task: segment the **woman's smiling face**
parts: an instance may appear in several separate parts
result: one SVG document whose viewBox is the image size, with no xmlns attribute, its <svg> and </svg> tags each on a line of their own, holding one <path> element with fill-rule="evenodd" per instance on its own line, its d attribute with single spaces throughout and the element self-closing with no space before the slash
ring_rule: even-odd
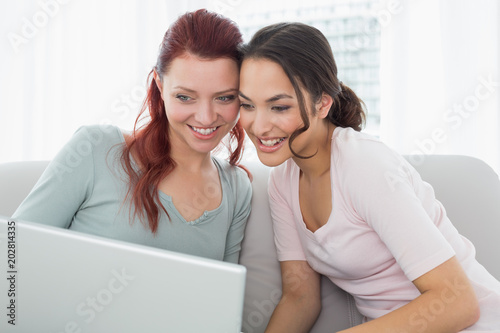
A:
<svg viewBox="0 0 500 333">
<path fill-rule="evenodd" d="M 231 130 L 237 121 L 239 105 L 238 96 L 238 87 L 239 83 L 238 66 L 234 60 L 226 58 L 210 59 L 201 59 L 188 53 L 174 59 L 168 71 L 161 79 L 155 73 L 155 79 L 161 92 L 164 103 L 169 124 L 170 138 L 173 146 L 178 147 L 182 153 L 197 153 L 206 154 L 215 148 L 226 134 Z"/>
<path fill-rule="evenodd" d="M 281 66 L 275 62 L 265 59 L 255 59 L 251 58 L 243 61 L 240 73 L 240 122 L 248 135 L 256 147 L 259 158 L 265 165 L 276 166 L 294 156 L 289 146 L 289 138 L 296 130 L 304 126 L 296 93 L 292 84 Z M 316 122 L 309 117 L 311 123 L 309 129 L 293 140 L 292 147 L 295 153 L 304 156 L 315 154 L 315 146 L 310 143 Z M 306 106 L 311 105 L 308 93 L 302 90 Z"/>
</svg>

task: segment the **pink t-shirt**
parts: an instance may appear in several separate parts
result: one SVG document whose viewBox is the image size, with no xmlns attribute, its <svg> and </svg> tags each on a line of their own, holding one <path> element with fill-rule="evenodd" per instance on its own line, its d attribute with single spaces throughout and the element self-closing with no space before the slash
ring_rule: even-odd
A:
<svg viewBox="0 0 500 333">
<path fill-rule="evenodd" d="M 422 180 L 414 168 L 402 157 L 375 138 L 348 128 L 337 127 L 333 133 L 331 145 L 331 169 L 332 211 L 327 223 L 313 233 L 304 224 L 299 202 L 299 167 L 290 159 L 280 166 L 272 170 L 269 182 L 269 192 L 278 257 L 280 261 L 297 260 L 307 260 L 314 270 L 328 277 L 341 288 L 353 295 L 359 310 L 368 320 L 379 317 L 400 307 L 421 294 L 411 281 L 415 279 L 456 255 L 470 278 L 478 296 L 482 313 L 480 321 L 469 329 L 474 330 L 500 328 L 500 284 L 475 259 L 475 250 L 471 242 L 459 234 L 448 218 L 442 204 L 436 200 L 432 187 Z M 450 290 L 461 288 L 450 283 Z M 415 325 L 420 324 L 415 316 Z"/>
</svg>

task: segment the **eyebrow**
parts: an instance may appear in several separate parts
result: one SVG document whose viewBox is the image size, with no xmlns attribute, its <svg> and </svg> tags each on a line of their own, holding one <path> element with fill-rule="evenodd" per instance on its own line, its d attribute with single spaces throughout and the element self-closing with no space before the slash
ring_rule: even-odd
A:
<svg viewBox="0 0 500 333">
<path fill-rule="evenodd" d="M 238 91 L 238 89 L 236 88 L 230 88 L 222 91 L 216 92 L 215 91 L 214 95 L 225 94 L 225 93 Z M 196 91 L 182 86 L 176 86 L 172 89 L 179 89 L 184 90 L 191 93 L 196 93 Z"/>
<path fill-rule="evenodd" d="M 281 93 L 283 94 L 278 94 L 267 99 L 266 102 L 267 103 L 274 102 L 281 99 L 293 99 L 293 97 L 287 94 Z M 239 94 L 240 96 L 249 101 L 251 101 L 250 97 L 245 96 L 240 90 Z"/>
</svg>

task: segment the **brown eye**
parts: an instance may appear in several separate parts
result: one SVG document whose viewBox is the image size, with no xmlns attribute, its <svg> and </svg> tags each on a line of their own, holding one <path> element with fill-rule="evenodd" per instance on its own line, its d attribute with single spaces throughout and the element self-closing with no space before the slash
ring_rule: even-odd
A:
<svg viewBox="0 0 500 333">
<path fill-rule="evenodd" d="M 243 103 L 241 103 L 240 106 L 240 108 L 242 108 L 246 110 L 250 110 L 253 109 L 253 106 L 249 104 Z"/>
<path fill-rule="evenodd" d="M 282 112 L 287 110 L 291 107 L 289 106 L 273 106 L 272 109 L 273 111 Z"/>
</svg>

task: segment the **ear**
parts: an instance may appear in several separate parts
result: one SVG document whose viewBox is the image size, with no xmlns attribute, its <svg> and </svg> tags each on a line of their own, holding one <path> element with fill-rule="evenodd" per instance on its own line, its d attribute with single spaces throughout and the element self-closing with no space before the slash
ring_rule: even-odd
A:
<svg viewBox="0 0 500 333">
<path fill-rule="evenodd" d="M 317 116 L 322 119 L 323 119 L 327 116 L 330 109 L 333 103 L 333 98 L 329 95 L 325 93 L 322 93 L 321 99 L 319 101 L 316 106 L 317 108 Z"/>
<path fill-rule="evenodd" d="M 155 81 L 156 85 L 159 90 L 162 97 L 163 100 L 163 93 L 161 77 L 160 76 L 156 70 L 153 70 L 153 77 Z"/>
</svg>

